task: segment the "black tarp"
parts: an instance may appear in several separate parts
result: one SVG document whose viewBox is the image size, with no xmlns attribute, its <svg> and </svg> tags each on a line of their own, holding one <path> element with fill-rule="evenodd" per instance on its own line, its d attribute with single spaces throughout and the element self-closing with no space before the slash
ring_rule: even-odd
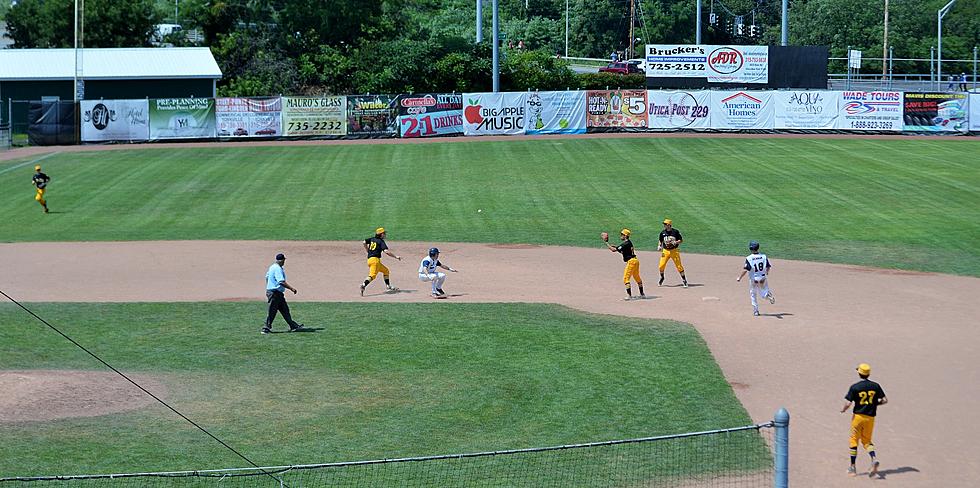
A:
<svg viewBox="0 0 980 488">
<path fill-rule="evenodd" d="M 76 116 L 75 103 L 68 101 L 31 101 L 28 110 L 28 139 L 30 145 L 44 146 L 49 145 L 67 145 L 76 143 L 76 129 L 75 124 Z"/>
</svg>

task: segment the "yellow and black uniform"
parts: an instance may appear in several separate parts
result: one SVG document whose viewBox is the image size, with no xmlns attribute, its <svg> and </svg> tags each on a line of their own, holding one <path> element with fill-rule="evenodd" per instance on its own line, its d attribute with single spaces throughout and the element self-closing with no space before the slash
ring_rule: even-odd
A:
<svg viewBox="0 0 980 488">
<path fill-rule="evenodd" d="M 664 223 L 665 228 L 659 235 L 659 242 L 662 254 L 660 258 L 658 267 L 660 275 L 659 285 L 662 285 L 664 281 L 664 273 L 668 260 L 673 260 L 676 268 L 682 278 L 682 283 L 684 287 L 688 286 L 684 269 L 681 260 L 680 252 L 678 247 L 682 240 L 681 233 L 676 229 L 672 227 L 670 219 L 665 219 Z M 664 241 L 668 237 L 673 237 L 675 243 L 670 245 Z"/>
<path fill-rule="evenodd" d="M 35 166 L 35 173 L 32 178 L 32 182 L 36 189 L 35 200 L 42 206 L 44 213 L 49 213 L 49 210 L 46 204 L 45 194 L 46 190 L 46 186 L 50 180 L 50 179 L 45 173 L 41 172 L 41 166 Z"/>
<path fill-rule="evenodd" d="M 623 280 L 628 298 L 632 297 L 631 286 L 631 278 L 636 281 L 639 288 L 640 297 L 645 297 L 642 280 L 640 276 L 640 264 L 635 252 L 633 244 L 625 230 L 622 235 L 626 237 L 620 244 L 614 248 L 616 252 L 621 253 L 625 264 L 623 276 Z"/>
<path fill-rule="evenodd" d="M 364 240 L 367 251 L 368 258 L 367 262 L 369 269 L 369 281 L 373 281 L 379 272 L 381 272 L 387 284 L 390 272 L 388 268 L 382 264 L 381 259 L 382 252 L 389 249 L 383 238 L 376 236 Z"/>
<path fill-rule="evenodd" d="M 885 396 L 884 391 L 878 383 L 865 378 L 851 386 L 845 396 L 845 400 L 854 403 L 849 443 L 852 466 L 857 453 L 858 441 L 862 443 L 873 459 L 875 448 L 872 438 L 877 407 Z"/>
</svg>

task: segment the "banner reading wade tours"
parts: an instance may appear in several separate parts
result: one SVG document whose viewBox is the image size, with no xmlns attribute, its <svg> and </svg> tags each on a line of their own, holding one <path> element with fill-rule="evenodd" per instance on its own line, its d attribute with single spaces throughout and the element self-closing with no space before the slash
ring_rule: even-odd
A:
<svg viewBox="0 0 980 488">
<path fill-rule="evenodd" d="M 395 98 L 390 95 L 360 95 L 360 96 L 347 96 L 348 135 L 371 137 L 397 137 L 399 131 L 397 117 L 397 107 L 395 103 Z"/>
<path fill-rule="evenodd" d="M 711 114 L 711 128 L 718 129 L 774 129 L 773 91 L 741 91 L 737 92 L 725 91 L 712 91 L 710 108 Z"/>
<path fill-rule="evenodd" d="M 208 98 L 171 98 L 169 99 L 152 99 L 149 103 L 150 139 L 201 138 L 214 138 L 216 133 L 215 128 L 215 113 L 214 99 Z"/>
<path fill-rule="evenodd" d="M 86 142 L 105 141 L 146 141 L 149 137 L 149 102 L 145 99 L 137 100 L 83 100 L 79 101 L 82 115 L 81 139 Z"/>
<path fill-rule="evenodd" d="M 775 101 L 774 110 L 774 125 L 776 129 L 835 129 L 837 125 L 838 111 L 838 104 L 840 97 L 840 92 L 832 91 L 804 91 L 780 91 L 774 92 Z"/>
<path fill-rule="evenodd" d="M 656 91 L 650 90 L 648 94 L 648 105 L 649 128 L 660 129 L 703 129 L 709 127 L 709 117 L 710 91 Z"/>
<path fill-rule="evenodd" d="M 281 98 L 219 98 L 215 99 L 217 132 L 217 137 L 269 137 L 281 135 L 282 105 Z"/>
<path fill-rule="evenodd" d="M 468 136 L 473 135 L 521 135 L 525 134 L 527 91 L 517 93 L 464 93 L 464 134 Z"/>
<path fill-rule="evenodd" d="M 909 131 L 954 132 L 968 132 L 967 112 L 968 95 L 964 93 L 956 93 L 932 92 L 920 93 L 904 92 L 904 130 Z"/>
<path fill-rule="evenodd" d="M 463 133 L 463 98 L 461 94 L 413 94 L 411 95 L 399 95 L 396 99 L 398 114 L 397 120 L 401 138 L 424 137 L 459 134 Z"/>
<path fill-rule="evenodd" d="M 646 45 L 646 77 L 658 77 L 707 78 L 707 82 L 722 83 L 768 83 L 769 46 L 731 46 L 709 45 L 687 45 L 672 44 L 668 45 Z"/>
<path fill-rule="evenodd" d="M 527 118 L 526 134 L 532 134 L 573 134 L 586 132 L 586 92 L 580 91 L 546 92 L 533 92 L 528 95 L 526 108 Z"/>
<path fill-rule="evenodd" d="M 851 91 L 844 91 L 840 93 L 839 108 L 839 116 L 837 120 L 837 129 L 852 130 L 903 131 L 903 117 L 902 93 L 897 91 L 875 92 Z"/>
<path fill-rule="evenodd" d="M 586 117 L 587 127 L 596 128 L 647 128 L 647 90 L 625 90 L 605 91 L 586 91 L 586 104 L 587 108 Z"/>
<path fill-rule="evenodd" d="M 347 113 L 346 96 L 325 96 L 323 97 L 283 97 L 282 125 L 286 136 L 342 136 L 347 134 Z"/>
</svg>

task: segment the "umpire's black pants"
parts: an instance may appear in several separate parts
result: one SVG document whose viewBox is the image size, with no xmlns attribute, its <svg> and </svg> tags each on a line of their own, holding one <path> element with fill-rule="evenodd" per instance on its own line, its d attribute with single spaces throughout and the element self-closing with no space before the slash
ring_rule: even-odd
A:
<svg viewBox="0 0 980 488">
<path fill-rule="evenodd" d="M 299 324 L 292 319 L 288 305 L 283 292 L 275 290 L 267 290 L 266 294 L 269 305 L 267 318 L 265 322 L 265 328 L 270 329 L 277 313 L 281 313 L 285 321 L 289 324 L 290 328 L 296 328 Z"/>
</svg>

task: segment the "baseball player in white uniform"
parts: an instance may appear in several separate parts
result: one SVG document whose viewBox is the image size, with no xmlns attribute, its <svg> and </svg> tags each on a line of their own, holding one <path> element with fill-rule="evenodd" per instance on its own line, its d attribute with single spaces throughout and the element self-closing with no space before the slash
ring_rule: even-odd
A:
<svg viewBox="0 0 980 488">
<path fill-rule="evenodd" d="M 759 316 L 760 314 L 758 306 L 757 297 L 768 298 L 771 304 L 775 304 L 775 299 L 773 294 L 769 287 L 767 279 L 767 275 L 770 271 L 771 265 L 766 255 L 759 252 L 760 244 L 756 241 L 749 242 L 749 248 L 752 253 L 746 257 L 743 269 L 736 281 L 740 282 L 743 277 L 748 273 L 750 277 L 749 282 L 750 286 L 749 291 L 754 316 Z"/>
<path fill-rule="evenodd" d="M 457 270 L 442 263 L 438 260 L 440 251 L 434 247 L 429 249 L 428 256 L 421 261 L 419 269 L 419 279 L 424 282 L 431 282 L 432 291 L 431 293 L 433 298 L 447 298 L 446 292 L 442 290 L 442 286 L 446 279 L 446 274 L 438 271 L 437 268 L 442 268 L 452 272 L 457 272 Z"/>
</svg>

